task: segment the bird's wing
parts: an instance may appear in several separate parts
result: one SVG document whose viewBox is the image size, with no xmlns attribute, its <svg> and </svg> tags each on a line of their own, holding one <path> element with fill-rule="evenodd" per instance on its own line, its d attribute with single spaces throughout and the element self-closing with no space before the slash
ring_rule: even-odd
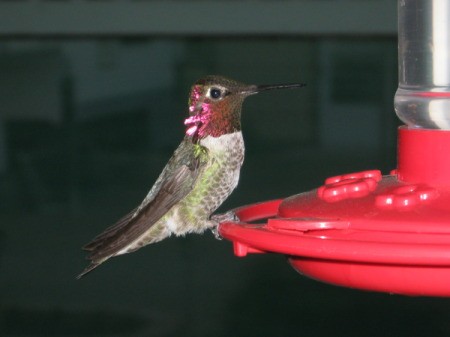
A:
<svg viewBox="0 0 450 337">
<path fill-rule="evenodd" d="M 95 238 L 82 248 L 91 252 L 88 258 L 95 263 L 111 256 L 123 249 L 128 245 L 136 240 L 148 230 L 178 202 L 186 196 L 192 189 L 207 159 L 207 150 L 195 151 L 194 147 L 200 145 L 194 145 L 190 142 L 184 141 L 179 147 L 163 171 L 149 194 L 140 206 L 128 214 Z"/>
</svg>

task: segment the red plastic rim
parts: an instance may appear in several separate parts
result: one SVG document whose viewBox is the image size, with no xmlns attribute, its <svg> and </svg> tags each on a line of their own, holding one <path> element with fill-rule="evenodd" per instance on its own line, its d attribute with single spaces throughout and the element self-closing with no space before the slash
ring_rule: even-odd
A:
<svg viewBox="0 0 450 337">
<path fill-rule="evenodd" d="M 363 171 L 329 178 L 317 189 L 290 197 L 282 201 L 278 200 L 261 203 L 240 208 L 236 211 L 241 223 L 224 223 L 219 226 L 219 233 L 224 237 L 233 241 L 235 254 L 242 257 L 250 253 L 272 252 L 287 255 L 292 266 L 304 275 L 333 284 L 363 289 L 410 295 L 450 296 L 450 157 L 447 152 L 450 147 L 450 131 L 423 130 L 399 128 L 399 167 L 389 176 L 382 176 L 379 170 Z"/>
</svg>

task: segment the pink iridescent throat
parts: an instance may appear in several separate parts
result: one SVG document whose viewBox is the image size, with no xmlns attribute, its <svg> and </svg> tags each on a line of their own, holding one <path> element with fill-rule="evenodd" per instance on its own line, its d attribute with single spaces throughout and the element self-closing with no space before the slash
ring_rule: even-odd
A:
<svg viewBox="0 0 450 337">
<path fill-rule="evenodd" d="M 189 113 L 196 113 L 185 119 L 184 124 L 188 127 L 186 131 L 186 135 L 191 136 L 197 135 L 201 137 L 203 134 L 204 127 L 210 119 L 212 113 L 211 110 L 210 104 L 204 102 L 200 102 L 200 98 L 202 93 L 203 86 L 198 85 L 193 88 L 189 102 Z"/>
</svg>

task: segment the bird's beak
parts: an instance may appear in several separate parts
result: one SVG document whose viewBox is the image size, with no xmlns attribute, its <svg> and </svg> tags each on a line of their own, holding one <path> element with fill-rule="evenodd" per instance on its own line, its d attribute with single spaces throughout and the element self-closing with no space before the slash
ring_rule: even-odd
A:
<svg viewBox="0 0 450 337">
<path fill-rule="evenodd" d="M 252 85 L 245 88 L 241 91 L 242 94 L 247 95 L 251 95 L 264 91 L 276 89 L 287 89 L 298 88 L 306 86 L 306 84 L 304 83 L 292 83 L 294 84 L 289 84 L 269 85 Z"/>
</svg>

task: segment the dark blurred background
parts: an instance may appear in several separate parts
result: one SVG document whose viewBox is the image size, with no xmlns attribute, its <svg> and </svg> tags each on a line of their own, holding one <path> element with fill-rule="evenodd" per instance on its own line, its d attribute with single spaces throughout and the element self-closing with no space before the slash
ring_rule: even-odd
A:
<svg viewBox="0 0 450 337">
<path fill-rule="evenodd" d="M 302 90 L 270 92 L 249 98 L 244 105 L 243 126 L 247 151 L 240 184 L 221 210 L 260 201 L 284 197 L 320 186 L 328 176 L 367 169 L 381 169 L 385 174 L 395 167 L 397 121 L 392 103 L 397 84 L 396 4 L 394 0 L 332 1 L 2 1 L 0 9 L 0 336 L 396 336 L 448 336 L 450 331 L 448 299 L 415 298 L 351 290 L 323 284 L 298 275 L 281 256 L 267 254 L 238 258 L 233 256 L 231 242 L 216 240 L 211 233 L 170 239 L 125 256 L 113 259 L 79 282 L 74 278 L 87 264 L 80 247 L 135 206 L 142 200 L 183 136 L 189 88 L 194 81 L 207 74 L 221 74 L 250 84 L 305 82 L 309 85 Z"/>
</svg>

